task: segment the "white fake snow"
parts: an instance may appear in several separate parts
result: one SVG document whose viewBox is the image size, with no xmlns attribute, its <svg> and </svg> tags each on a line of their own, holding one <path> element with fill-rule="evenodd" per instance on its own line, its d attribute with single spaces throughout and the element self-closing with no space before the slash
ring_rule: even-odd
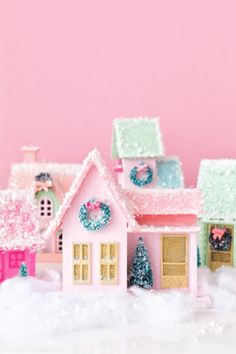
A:
<svg viewBox="0 0 236 354">
<path fill-rule="evenodd" d="M 236 341 L 235 337 L 236 325 L 236 269 L 224 268 L 215 273 L 203 269 L 199 269 L 199 282 L 202 293 L 210 295 L 204 301 L 179 292 L 156 292 L 134 289 L 128 294 L 80 294 L 76 292 L 60 292 L 61 283 L 57 273 L 49 272 L 44 279 L 22 278 L 18 277 L 4 282 L 0 288 L 0 353 L 75 353 L 88 354 L 92 353 L 107 354 L 129 354 L 201 353 L 222 353 L 227 354 L 236 352 Z"/>
</svg>

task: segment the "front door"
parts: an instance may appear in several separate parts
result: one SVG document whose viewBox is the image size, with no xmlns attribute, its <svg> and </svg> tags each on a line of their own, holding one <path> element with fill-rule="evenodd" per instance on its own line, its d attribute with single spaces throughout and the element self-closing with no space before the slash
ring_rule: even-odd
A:
<svg viewBox="0 0 236 354">
<path fill-rule="evenodd" d="M 188 288 L 188 239 L 187 235 L 162 235 L 162 243 L 161 272 L 161 288 Z"/>
<path fill-rule="evenodd" d="M 4 255 L 2 254 L 0 254 L 0 281 L 1 283 L 4 279 Z"/>
<path fill-rule="evenodd" d="M 209 224 L 208 227 L 208 267 L 213 271 L 214 271 L 222 266 L 233 266 L 233 249 L 234 229 L 232 225 L 219 225 Z"/>
</svg>

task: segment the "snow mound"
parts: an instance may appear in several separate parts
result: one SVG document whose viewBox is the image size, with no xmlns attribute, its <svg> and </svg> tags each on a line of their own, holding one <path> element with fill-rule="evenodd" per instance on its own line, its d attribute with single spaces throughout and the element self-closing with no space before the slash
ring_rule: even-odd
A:
<svg viewBox="0 0 236 354">
<path fill-rule="evenodd" d="M 236 269 L 222 269 L 215 273 L 200 268 L 199 275 L 199 283 L 204 293 L 209 295 L 214 308 L 206 309 L 199 300 L 186 293 L 175 291 L 170 292 L 166 291 L 157 292 L 131 288 L 127 294 L 117 293 L 113 294 L 102 292 L 93 294 L 74 292 L 60 292 L 61 285 L 59 276 L 54 272 L 46 274 L 44 279 L 24 278 L 17 277 L 3 283 L 0 288 L 0 353 L 28 353 L 99 353 L 103 354 L 148 353 L 197 353 L 201 349 L 201 354 L 208 353 L 214 349 L 214 353 L 220 353 L 224 349 L 224 353 L 234 353 L 232 340 L 236 325 L 236 285 L 234 281 L 236 274 Z"/>
</svg>

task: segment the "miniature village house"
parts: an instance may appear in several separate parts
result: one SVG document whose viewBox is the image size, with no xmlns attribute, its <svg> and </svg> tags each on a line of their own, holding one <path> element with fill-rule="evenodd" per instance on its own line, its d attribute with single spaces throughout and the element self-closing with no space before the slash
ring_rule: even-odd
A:
<svg viewBox="0 0 236 354">
<path fill-rule="evenodd" d="M 56 214 L 61 203 L 63 202 L 65 194 L 69 191 L 71 185 L 76 175 L 80 168 L 80 164 L 71 164 L 40 162 L 36 159 L 40 148 L 33 146 L 24 146 L 22 149 L 24 155 L 24 159 L 22 163 L 12 163 L 9 180 L 9 189 L 18 190 L 28 190 L 34 195 L 37 206 L 37 216 L 40 226 L 40 233 L 43 235 Z M 63 239 L 62 231 L 59 230 L 52 238 L 48 239 L 44 249 L 37 254 L 37 269 L 38 271 L 49 268 L 61 270 Z"/>
<path fill-rule="evenodd" d="M 56 217 L 48 229 L 48 233 L 49 237 L 62 227 L 64 236 L 63 243 L 63 289 L 70 289 L 72 288 L 89 290 L 103 288 L 106 284 L 106 288 L 115 287 L 121 289 L 127 289 L 127 223 L 132 224 L 133 220 L 126 203 L 125 203 L 121 193 L 107 168 L 104 164 L 97 150 L 95 150 L 88 155 L 83 164 L 82 168 L 79 172 Z"/>
<path fill-rule="evenodd" d="M 136 222 L 133 226 L 128 228 L 128 264 L 132 264 L 132 258 L 140 235 L 148 250 L 153 274 L 153 289 L 177 288 L 188 289 L 192 294 L 197 294 L 197 238 L 199 230 L 197 223 L 197 216 L 201 209 L 201 193 L 196 189 L 144 189 L 142 190 L 130 190 L 124 191 L 126 197 L 134 207 L 133 213 L 135 217 Z"/>
<path fill-rule="evenodd" d="M 153 289 L 168 288 L 183 288 L 195 293 L 197 288 L 197 216 L 200 206 L 200 193 L 196 190 L 186 190 L 182 189 L 170 190 L 146 189 L 141 192 L 124 190 L 119 188 L 101 158 L 99 152 L 95 150 L 89 154 L 64 201 L 56 217 L 48 229 L 49 236 L 62 227 L 64 236 L 63 259 L 63 285 L 65 289 L 71 288 L 91 290 L 109 288 L 127 290 L 127 276 L 139 237 L 142 237 L 147 248 L 154 274 Z"/>
<path fill-rule="evenodd" d="M 203 211 L 200 215 L 200 240 L 199 244 L 201 256 L 202 265 L 208 266 L 212 271 L 222 266 L 235 266 L 236 262 L 235 234 L 236 226 L 236 160 L 224 159 L 226 160 L 201 160 L 198 182 L 198 187 L 202 193 L 203 201 Z"/>
<path fill-rule="evenodd" d="M 45 245 L 45 241 L 41 237 L 39 231 L 39 226 L 36 214 L 35 207 L 29 199 L 27 192 L 5 190 L 0 192 L 0 282 L 7 279 L 18 275 L 21 265 L 24 264 L 24 266 L 28 271 L 28 275 L 35 276 L 35 252 L 37 251 Z"/>
<path fill-rule="evenodd" d="M 118 163 L 115 169 L 118 183 L 124 188 L 134 188 L 138 189 L 143 188 L 181 188 L 184 186 L 182 169 L 178 157 L 164 156 L 164 149 L 160 127 L 158 118 L 141 118 L 135 118 L 115 119 L 113 123 L 112 156 L 114 159 L 118 159 Z"/>
</svg>

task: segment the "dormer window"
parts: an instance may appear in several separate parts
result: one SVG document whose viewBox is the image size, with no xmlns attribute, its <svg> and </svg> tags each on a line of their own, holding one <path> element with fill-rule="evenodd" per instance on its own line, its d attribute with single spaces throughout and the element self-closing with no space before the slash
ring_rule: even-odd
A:
<svg viewBox="0 0 236 354">
<path fill-rule="evenodd" d="M 54 215 L 53 201 L 51 198 L 47 197 L 44 197 L 40 199 L 38 204 L 39 210 L 38 209 L 39 217 L 42 219 L 52 219 Z"/>
</svg>

